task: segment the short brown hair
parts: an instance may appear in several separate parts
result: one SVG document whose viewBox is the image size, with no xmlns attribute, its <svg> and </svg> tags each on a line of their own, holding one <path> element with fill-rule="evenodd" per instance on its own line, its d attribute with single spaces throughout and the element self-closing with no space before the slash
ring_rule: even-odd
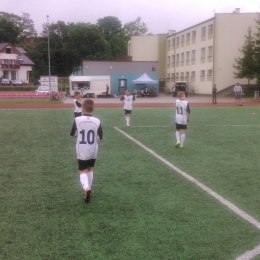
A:
<svg viewBox="0 0 260 260">
<path fill-rule="evenodd" d="M 177 95 L 179 99 L 180 98 L 185 97 L 185 92 L 181 91 L 179 91 Z"/>
<path fill-rule="evenodd" d="M 75 97 L 81 94 L 79 93 L 81 92 L 76 91 L 74 93 L 74 97 Z"/>
<path fill-rule="evenodd" d="M 94 108 L 94 104 L 93 100 L 89 99 L 88 99 L 84 100 L 84 101 L 82 105 L 82 108 L 84 111 L 89 113 L 93 112 Z"/>
</svg>

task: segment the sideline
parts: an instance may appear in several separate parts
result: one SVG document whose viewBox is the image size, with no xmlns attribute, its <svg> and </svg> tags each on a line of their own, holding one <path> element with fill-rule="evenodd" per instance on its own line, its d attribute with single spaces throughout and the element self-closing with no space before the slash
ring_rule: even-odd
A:
<svg viewBox="0 0 260 260">
<path fill-rule="evenodd" d="M 236 214 L 260 230 L 260 222 L 259 222 L 254 218 L 245 212 L 240 209 L 232 203 L 227 200 L 206 186 L 193 177 L 181 170 L 159 155 L 152 150 L 147 147 L 137 140 L 126 133 L 122 130 L 117 127 L 113 127 L 126 137 L 135 143 L 155 157 L 167 165 L 175 171 L 196 185 L 213 197 L 221 203 L 230 209 Z M 259 245 L 252 250 L 245 253 L 237 258 L 235 259 L 238 260 L 249 260 L 260 254 L 260 245 Z"/>
</svg>

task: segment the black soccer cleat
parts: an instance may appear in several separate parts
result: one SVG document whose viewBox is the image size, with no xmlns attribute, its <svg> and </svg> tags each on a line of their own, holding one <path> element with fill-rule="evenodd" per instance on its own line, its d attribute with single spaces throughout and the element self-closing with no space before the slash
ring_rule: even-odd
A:
<svg viewBox="0 0 260 260">
<path fill-rule="evenodd" d="M 85 201 L 86 203 L 90 202 L 91 194 L 91 190 L 88 190 L 86 193 Z"/>
</svg>

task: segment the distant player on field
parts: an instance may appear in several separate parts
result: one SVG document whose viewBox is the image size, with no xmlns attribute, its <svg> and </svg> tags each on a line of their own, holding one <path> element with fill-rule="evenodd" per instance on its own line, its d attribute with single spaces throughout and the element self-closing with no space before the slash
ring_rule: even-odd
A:
<svg viewBox="0 0 260 260">
<path fill-rule="evenodd" d="M 78 167 L 80 175 L 80 181 L 85 192 L 85 202 L 90 202 L 91 191 L 93 179 L 93 167 L 94 167 L 98 152 L 98 140 L 102 140 L 103 133 L 100 120 L 92 115 L 94 108 L 94 102 L 90 99 L 85 99 L 82 105 L 83 115 L 74 119 L 74 123 L 70 135 L 77 137 L 76 146 L 76 151 L 78 162 Z"/>
<path fill-rule="evenodd" d="M 82 104 L 82 99 L 80 93 L 81 92 L 76 91 L 74 94 L 74 102 L 73 100 L 74 106 L 75 107 L 74 114 L 75 118 L 79 116 L 81 116 L 82 112 L 82 107 L 81 102 Z"/>
<path fill-rule="evenodd" d="M 130 120 L 132 109 L 133 101 L 134 103 L 135 99 L 134 95 L 130 95 L 130 91 L 128 90 L 126 90 L 125 93 L 125 95 L 120 99 L 122 103 L 124 103 L 125 118 L 126 122 L 126 126 L 129 127 L 130 127 Z"/>
<path fill-rule="evenodd" d="M 176 139 L 177 141 L 175 147 L 179 147 L 182 148 L 184 144 L 185 139 L 185 135 L 187 127 L 187 123 L 189 122 L 190 110 L 189 104 L 188 101 L 185 100 L 185 92 L 181 91 L 179 91 L 177 95 L 176 106 L 176 114 L 175 118 L 176 128 Z"/>
<path fill-rule="evenodd" d="M 238 106 L 243 106 L 241 102 L 241 98 L 243 90 L 242 92 L 242 88 L 238 82 L 234 87 L 234 89 L 236 104 Z"/>
</svg>

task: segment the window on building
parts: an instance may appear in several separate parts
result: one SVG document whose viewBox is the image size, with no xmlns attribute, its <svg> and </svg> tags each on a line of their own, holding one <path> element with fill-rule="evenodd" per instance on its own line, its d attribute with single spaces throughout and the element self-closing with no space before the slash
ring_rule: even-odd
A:
<svg viewBox="0 0 260 260">
<path fill-rule="evenodd" d="M 184 60 L 184 53 L 181 53 L 181 62 L 185 61 Z"/>
<path fill-rule="evenodd" d="M 180 40 L 178 36 L 176 39 L 176 44 L 179 44 Z"/>
<path fill-rule="evenodd" d="M 167 76 L 168 79 L 170 79 L 170 73 L 168 73 Z"/>
<path fill-rule="evenodd" d="M 192 39 L 195 39 L 196 37 L 196 30 L 192 31 Z"/>
<path fill-rule="evenodd" d="M 205 48 L 201 48 L 201 58 L 205 58 L 205 52 L 206 54 Z"/>
<path fill-rule="evenodd" d="M 203 77 L 205 77 L 205 70 L 201 70 L 200 76 Z"/>
<path fill-rule="evenodd" d="M 176 63 L 175 62 L 175 55 L 172 55 L 172 64 Z"/>
<path fill-rule="evenodd" d="M 186 36 L 186 41 L 190 41 L 190 33 L 187 33 Z"/>
<path fill-rule="evenodd" d="M 206 27 L 202 27 L 201 30 L 201 36 L 205 36 L 206 34 Z"/>
<path fill-rule="evenodd" d="M 167 43 L 168 43 L 168 47 L 170 47 L 170 40 L 168 40 Z"/>
<path fill-rule="evenodd" d="M 13 71 L 11 73 L 11 80 L 15 80 L 16 78 L 16 73 L 17 72 Z"/>
<path fill-rule="evenodd" d="M 175 46 L 175 38 L 173 38 L 172 41 L 172 46 Z"/>
<path fill-rule="evenodd" d="M 181 43 L 184 43 L 185 39 L 185 35 L 182 35 L 181 38 Z"/>
<path fill-rule="evenodd" d="M 179 78 L 179 73 L 176 73 L 176 78 Z"/>
<path fill-rule="evenodd" d="M 179 62 L 179 54 L 177 54 L 176 57 L 176 62 Z"/>
<path fill-rule="evenodd" d="M 1 63 L 5 64 L 9 64 L 9 60 L 7 59 L 5 59 L 1 61 L 3 62 Z"/>
<path fill-rule="evenodd" d="M 196 51 L 194 50 L 192 50 L 191 55 L 191 59 L 194 60 L 196 59 Z"/>
<path fill-rule="evenodd" d="M 6 53 L 9 54 L 11 54 L 11 48 L 9 47 L 6 48 Z"/>
<path fill-rule="evenodd" d="M 184 72 L 181 72 L 181 78 L 184 79 Z"/>
<path fill-rule="evenodd" d="M 167 64 L 170 64 L 170 56 L 168 56 L 167 60 Z"/>
<path fill-rule="evenodd" d="M 190 59 L 190 52 L 188 52 L 190 51 L 186 52 L 186 61 L 189 61 Z"/>
<path fill-rule="evenodd" d="M 173 80 L 174 78 L 174 74 L 173 72 L 171 77 L 172 77 Z"/>
<path fill-rule="evenodd" d="M 9 79 L 9 72 L 7 71 L 3 71 L 3 78 L 5 78 Z"/>
<path fill-rule="evenodd" d="M 208 48 L 208 57 L 212 57 L 213 55 L 213 48 L 214 47 L 210 46 Z"/>
<path fill-rule="evenodd" d="M 186 79 L 189 79 L 189 72 L 186 72 L 186 77 L 185 75 Z"/>
<path fill-rule="evenodd" d="M 213 32 L 213 24 L 210 24 L 208 27 L 208 34 L 212 34 Z"/>
<path fill-rule="evenodd" d="M 195 71 L 192 71 L 191 73 L 191 77 L 194 78 L 195 78 Z"/>
<path fill-rule="evenodd" d="M 208 69 L 210 70 L 207 70 L 207 76 L 212 76 L 212 69 Z"/>
</svg>

